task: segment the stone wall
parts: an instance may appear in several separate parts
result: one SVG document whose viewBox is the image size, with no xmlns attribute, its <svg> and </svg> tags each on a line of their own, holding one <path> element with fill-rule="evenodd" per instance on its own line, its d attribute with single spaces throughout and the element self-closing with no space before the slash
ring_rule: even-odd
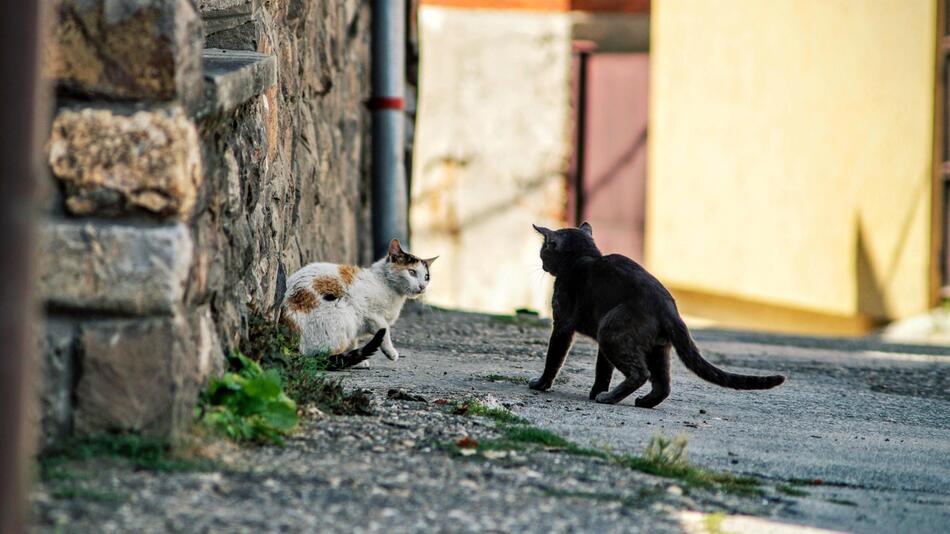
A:
<svg viewBox="0 0 950 534">
<path fill-rule="evenodd" d="M 44 224 L 40 279 L 47 312 L 41 344 L 44 364 L 43 433 L 45 446 L 68 434 L 120 429 L 174 438 L 189 421 L 198 391 L 210 375 L 223 369 L 223 353 L 243 335 L 250 313 L 272 311 L 282 276 L 313 260 L 364 262 L 369 261 L 369 115 L 363 105 L 369 94 L 369 3 L 351 0 L 61 0 L 56 32 L 43 67 L 57 85 L 57 102 L 48 147 L 51 181 L 47 203 L 50 219 Z"/>
</svg>

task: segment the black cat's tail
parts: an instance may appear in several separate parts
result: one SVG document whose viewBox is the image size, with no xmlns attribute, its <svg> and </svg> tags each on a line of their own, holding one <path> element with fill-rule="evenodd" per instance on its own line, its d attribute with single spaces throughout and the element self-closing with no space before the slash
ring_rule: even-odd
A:
<svg viewBox="0 0 950 534">
<path fill-rule="evenodd" d="M 782 384 L 785 380 L 784 375 L 757 376 L 732 373 L 718 368 L 703 358 L 698 348 L 693 341 L 685 324 L 681 318 L 677 317 L 669 326 L 669 331 L 672 343 L 684 365 L 691 371 L 701 378 L 719 386 L 740 390 L 759 390 L 773 388 Z"/>
<path fill-rule="evenodd" d="M 342 354 L 332 355 L 327 358 L 327 371 L 335 371 L 351 367 L 367 359 L 379 349 L 387 330 L 385 328 L 377 331 L 373 338 L 361 348 L 351 350 Z"/>
</svg>

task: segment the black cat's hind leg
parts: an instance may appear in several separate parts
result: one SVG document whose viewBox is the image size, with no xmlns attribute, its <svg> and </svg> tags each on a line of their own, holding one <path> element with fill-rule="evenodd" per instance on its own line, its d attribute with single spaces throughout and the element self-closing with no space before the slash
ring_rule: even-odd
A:
<svg viewBox="0 0 950 534">
<path fill-rule="evenodd" d="M 594 400 L 599 403 L 617 404 L 641 387 L 651 375 L 646 363 L 646 351 L 654 346 L 655 334 L 655 321 L 636 313 L 625 305 L 619 305 L 602 317 L 598 330 L 598 341 L 601 352 L 613 366 L 623 374 L 625 379 L 611 390 L 597 394 Z"/>
<path fill-rule="evenodd" d="M 615 404 L 620 402 L 640 388 L 647 380 L 649 376 L 649 372 L 643 364 L 643 360 L 638 355 L 631 358 L 637 362 L 631 365 L 614 365 L 625 375 L 625 379 L 612 389 L 598 394 L 594 400 L 599 403 L 611 404 Z M 611 358 L 611 361 L 618 363 L 615 358 Z"/>
<path fill-rule="evenodd" d="M 596 361 L 595 374 L 595 380 L 589 395 L 590 400 L 594 400 L 598 394 L 605 392 L 609 389 L 614 367 L 607 358 L 602 350 L 598 350 Z"/>
<path fill-rule="evenodd" d="M 648 394 L 638 397 L 635 402 L 636 407 L 651 408 L 656 406 L 666 398 L 667 398 L 670 392 L 670 376 L 669 359 L 670 345 L 657 345 L 647 356 L 646 364 L 650 374 L 651 390 Z"/>
</svg>

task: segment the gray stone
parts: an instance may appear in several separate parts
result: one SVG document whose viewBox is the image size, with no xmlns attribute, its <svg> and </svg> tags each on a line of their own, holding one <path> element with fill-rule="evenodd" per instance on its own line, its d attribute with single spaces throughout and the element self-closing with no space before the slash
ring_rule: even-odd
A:
<svg viewBox="0 0 950 534">
<path fill-rule="evenodd" d="M 77 329 L 75 324 L 65 319 L 47 318 L 43 326 L 43 331 L 40 340 L 40 371 L 42 378 L 42 385 L 40 389 L 40 408 L 41 423 L 40 450 L 45 450 L 71 434 L 73 413 L 72 401 L 77 341 Z"/>
<path fill-rule="evenodd" d="M 42 243 L 40 285 L 42 294 L 47 302 L 57 307 L 131 314 L 170 314 L 182 303 L 193 257 L 192 239 L 187 228 L 181 224 L 169 226 L 131 226 L 103 223 L 60 221 L 49 221 L 42 229 Z"/>
<path fill-rule="evenodd" d="M 197 102 L 201 95 L 201 73 L 202 23 L 190 0 L 62 0 L 59 5 L 59 16 L 51 46 L 45 47 L 44 69 L 46 76 L 53 79 L 69 92 L 121 99 Z"/>
<path fill-rule="evenodd" d="M 273 86 L 277 80 L 277 62 L 273 56 L 248 51 L 215 49 L 206 49 L 203 54 L 206 83 L 206 101 L 199 114 L 222 113 L 230 111 Z"/>
<path fill-rule="evenodd" d="M 193 313 L 160 318 L 107 320 L 89 322 L 82 325 L 80 339 L 83 356 L 75 412 L 75 427 L 78 434 L 86 434 L 101 431 L 127 431 L 175 439 L 191 423 L 198 394 L 210 375 L 220 373 L 223 368 L 223 358 L 208 308 L 203 308 Z"/>
</svg>

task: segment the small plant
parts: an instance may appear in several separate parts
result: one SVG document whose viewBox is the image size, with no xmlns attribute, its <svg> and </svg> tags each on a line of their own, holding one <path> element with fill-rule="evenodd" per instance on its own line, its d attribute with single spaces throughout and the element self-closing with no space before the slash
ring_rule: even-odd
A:
<svg viewBox="0 0 950 534">
<path fill-rule="evenodd" d="M 276 324 L 261 315 L 255 315 L 250 318 L 248 337 L 241 344 L 242 352 L 251 359 L 261 363 L 268 371 L 272 370 L 280 375 L 286 395 L 299 405 L 313 405 L 325 412 L 341 415 L 369 415 L 373 413 L 372 397 L 365 391 L 345 392 L 341 379 L 330 379 L 326 372 L 329 364 L 327 355 L 302 355 L 299 350 L 299 335 L 283 324 Z"/>
<path fill-rule="evenodd" d="M 716 488 L 739 495 L 762 495 L 758 480 L 754 478 L 736 476 L 726 472 L 718 472 L 690 465 L 686 453 L 687 441 L 685 437 L 669 438 L 661 434 L 656 434 L 649 441 L 643 456 L 626 455 L 615 457 L 617 461 L 631 469 L 658 476 L 680 480 L 687 486 L 711 489 Z"/>
<path fill-rule="evenodd" d="M 245 356 L 239 351 L 234 351 L 228 359 L 233 370 L 220 378 L 213 378 L 203 396 L 198 419 L 204 425 L 237 441 L 252 441 L 260 443 L 283 444 L 283 438 L 299 423 L 295 402 L 288 397 L 283 390 L 283 382 L 280 373 L 273 369 L 264 370 L 258 363 Z"/>
<path fill-rule="evenodd" d="M 248 330 L 248 335 L 240 344 L 239 349 L 241 353 L 267 366 L 279 363 L 281 364 L 300 355 L 299 346 L 299 334 L 283 324 L 273 322 L 263 315 L 254 313 L 249 319 Z"/>
<path fill-rule="evenodd" d="M 326 373 L 326 358 L 299 356 L 287 360 L 279 372 L 285 377 L 287 394 L 299 404 L 313 405 L 323 411 L 339 415 L 370 415 L 374 413 L 372 397 L 369 393 L 361 390 L 352 391 L 348 393 L 344 390 L 341 379 L 330 379 Z"/>
<path fill-rule="evenodd" d="M 673 438 L 669 438 L 661 433 L 656 433 L 650 439 L 645 449 L 643 459 L 648 462 L 661 466 L 678 467 L 688 465 L 687 454 L 687 450 L 688 438 L 684 435 L 679 435 Z"/>
<path fill-rule="evenodd" d="M 467 415 L 487 417 L 503 424 L 522 424 L 527 421 L 515 415 L 510 411 L 504 408 L 489 406 L 475 399 L 471 399 L 456 404 L 453 412 L 457 415 Z"/>
</svg>

